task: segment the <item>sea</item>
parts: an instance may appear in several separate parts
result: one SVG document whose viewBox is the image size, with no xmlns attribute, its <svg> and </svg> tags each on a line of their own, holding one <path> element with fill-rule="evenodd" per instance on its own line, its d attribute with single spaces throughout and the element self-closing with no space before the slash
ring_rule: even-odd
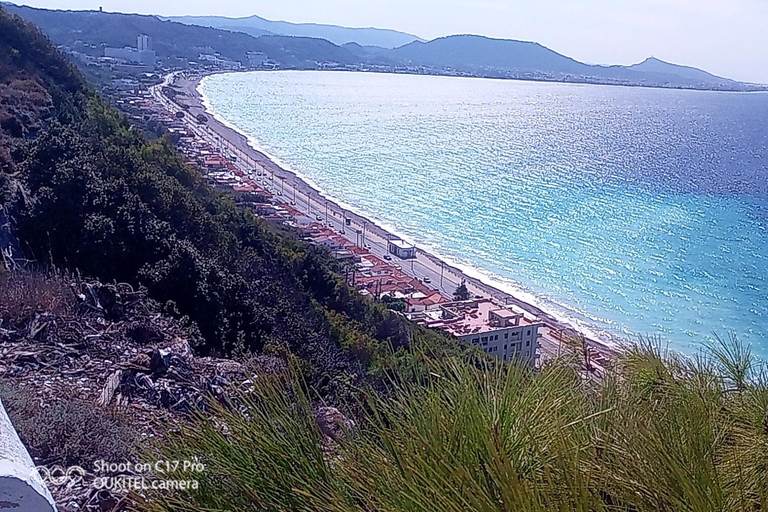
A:
<svg viewBox="0 0 768 512">
<path fill-rule="evenodd" d="M 762 359 L 768 358 L 768 93 L 736 93 L 374 73 L 315 71 L 281 71 L 221 74 L 205 77 L 198 88 L 213 115 L 247 135 L 254 146 L 321 189 L 324 193 L 487 282 L 514 293 L 595 337 L 632 341 L 654 336 L 683 353 L 694 353 L 714 337 L 739 336 Z"/>
</svg>

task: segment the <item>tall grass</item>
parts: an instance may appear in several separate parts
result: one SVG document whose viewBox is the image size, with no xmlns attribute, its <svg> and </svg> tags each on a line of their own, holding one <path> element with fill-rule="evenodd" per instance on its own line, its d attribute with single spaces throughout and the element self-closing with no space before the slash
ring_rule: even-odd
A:
<svg viewBox="0 0 768 512">
<path fill-rule="evenodd" d="M 538 371 L 487 360 L 477 361 L 449 358 L 438 361 L 422 358 L 428 370 L 418 382 L 395 380 L 386 394 L 369 394 L 363 403 L 347 405 L 356 412 L 357 426 L 340 439 L 326 440 L 315 422 L 311 394 L 289 374 L 256 379 L 256 390 L 244 399 L 242 412 L 218 408 L 212 416 L 201 417 L 157 447 L 150 457 L 199 460 L 207 466 L 202 474 L 174 476 L 201 480 L 199 490 L 152 496 L 142 507 L 154 511 L 208 510 L 523 511 L 730 511 L 765 510 L 768 493 L 768 393 L 762 368 L 737 339 L 715 343 L 696 359 L 666 353 L 658 344 L 646 341 L 625 353 L 599 384 L 583 378 L 577 360 L 558 359 Z"/>
</svg>

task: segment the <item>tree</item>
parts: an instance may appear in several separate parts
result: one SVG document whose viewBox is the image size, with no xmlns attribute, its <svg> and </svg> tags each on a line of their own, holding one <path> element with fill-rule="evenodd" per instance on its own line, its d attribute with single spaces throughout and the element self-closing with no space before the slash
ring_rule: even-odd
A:
<svg viewBox="0 0 768 512">
<path fill-rule="evenodd" d="M 453 297 L 455 301 L 462 301 L 470 299 L 470 294 L 464 279 L 461 283 L 454 292 Z"/>
</svg>

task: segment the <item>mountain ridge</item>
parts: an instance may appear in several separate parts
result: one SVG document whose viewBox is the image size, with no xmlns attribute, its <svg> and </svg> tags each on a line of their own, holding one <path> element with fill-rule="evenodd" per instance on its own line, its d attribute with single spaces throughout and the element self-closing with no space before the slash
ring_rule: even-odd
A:
<svg viewBox="0 0 768 512">
<path fill-rule="evenodd" d="M 55 44 L 96 57 L 104 46 L 134 46 L 136 34 L 146 34 L 153 38 L 153 46 L 164 65 L 173 67 L 184 66 L 197 59 L 200 53 L 217 53 L 228 59 L 248 65 L 250 54 L 261 54 L 279 69 L 338 69 L 427 74 L 450 75 L 618 85 L 738 91 L 765 91 L 768 86 L 740 82 L 721 77 L 693 67 L 674 64 L 652 57 L 633 65 L 600 65 L 586 64 L 536 42 L 494 38 L 468 34 L 451 35 L 428 41 L 414 40 L 392 49 L 353 41 L 340 45 L 323 38 L 265 33 L 261 31 L 256 36 L 239 31 L 237 27 L 219 28 L 175 22 L 157 16 L 89 11 L 64 11 L 22 7 L 5 3 L 5 7 L 39 26 Z M 250 19 L 263 19 L 253 15 Z"/>
<path fill-rule="evenodd" d="M 295 23 L 278 20 L 269 20 L 256 15 L 244 17 L 232 18 L 220 16 L 193 16 L 159 17 L 179 23 L 208 26 L 216 28 L 241 31 L 255 36 L 268 35 L 259 32 L 266 32 L 278 35 L 312 37 L 322 38 L 340 46 L 351 42 L 355 42 L 363 46 L 379 46 L 385 48 L 394 48 L 410 42 L 421 39 L 414 35 L 391 29 L 382 29 L 374 27 L 348 27 L 330 24 L 312 23 Z"/>
</svg>

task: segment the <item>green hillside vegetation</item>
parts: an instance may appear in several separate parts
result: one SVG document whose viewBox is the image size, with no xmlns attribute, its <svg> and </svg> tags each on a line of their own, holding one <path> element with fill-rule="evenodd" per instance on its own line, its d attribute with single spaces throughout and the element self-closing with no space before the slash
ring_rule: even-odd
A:
<svg viewBox="0 0 768 512">
<path fill-rule="evenodd" d="M 187 319 L 200 331 L 194 346 L 200 354 L 241 355 L 252 351 L 293 352 L 305 361 L 305 376 L 331 397 L 385 371 L 397 357 L 390 355 L 413 340 L 453 349 L 458 346 L 441 335 L 416 327 L 382 306 L 367 301 L 345 284 L 340 265 L 323 249 L 306 244 L 291 233 L 274 231 L 248 211 L 237 208 L 229 196 L 216 193 L 202 181 L 196 171 L 186 166 L 166 139 L 149 143 L 125 119 L 101 101 L 60 53 L 51 49 L 46 39 L 25 21 L 0 10 L 0 55 L 10 55 L 2 63 L 4 82 L 26 81 L 51 98 L 45 116 L 38 116 L 34 108 L 16 114 L 24 130 L 3 129 L 2 136 L 15 148 L 11 164 L 3 172 L 5 188 L 3 209 L 13 218 L 13 233 L 26 256 L 50 265 L 73 270 L 107 281 L 115 280 L 147 286 L 151 297 L 163 303 L 168 313 Z M 27 108 L 23 98 L 15 109 Z M 34 135 L 25 127 L 36 126 Z"/>
</svg>

